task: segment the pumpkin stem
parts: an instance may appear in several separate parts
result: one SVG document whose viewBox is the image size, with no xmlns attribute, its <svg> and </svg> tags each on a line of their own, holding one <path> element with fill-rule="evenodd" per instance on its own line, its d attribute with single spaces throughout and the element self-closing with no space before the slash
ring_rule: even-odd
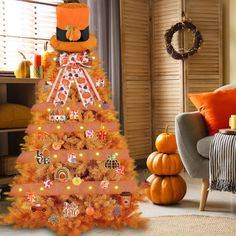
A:
<svg viewBox="0 0 236 236">
<path fill-rule="evenodd" d="M 48 41 L 46 41 L 44 45 L 44 51 L 47 51 L 48 47 Z"/>
<path fill-rule="evenodd" d="M 18 53 L 22 55 L 23 59 L 26 60 L 26 58 L 24 54 L 22 52 L 18 51 Z"/>
<path fill-rule="evenodd" d="M 168 133 L 169 125 L 167 124 L 166 123 L 165 132 L 167 135 Z"/>
</svg>

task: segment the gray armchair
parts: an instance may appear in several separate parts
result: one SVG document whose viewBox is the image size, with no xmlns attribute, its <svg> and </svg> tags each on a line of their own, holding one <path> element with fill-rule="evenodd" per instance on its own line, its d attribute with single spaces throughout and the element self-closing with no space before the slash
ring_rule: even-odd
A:
<svg viewBox="0 0 236 236">
<path fill-rule="evenodd" d="M 199 208 L 201 211 L 205 209 L 208 194 L 209 182 L 209 161 L 208 152 L 210 144 L 211 137 L 208 136 L 208 132 L 203 116 L 198 112 L 185 112 L 177 115 L 175 122 L 175 128 L 178 150 L 183 163 L 185 168 L 189 175 L 193 178 L 202 178 L 202 185 L 200 205 Z M 218 90 L 232 88 L 236 88 L 236 84 L 231 84 L 219 88 Z"/>
</svg>

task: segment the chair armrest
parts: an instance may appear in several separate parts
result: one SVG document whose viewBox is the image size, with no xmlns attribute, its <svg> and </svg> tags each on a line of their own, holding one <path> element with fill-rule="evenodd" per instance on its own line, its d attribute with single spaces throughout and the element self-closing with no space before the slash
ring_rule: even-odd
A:
<svg viewBox="0 0 236 236">
<path fill-rule="evenodd" d="M 208 167 L 209 161 L 201 156 L 197 151 L 197 142 L 204 137 L 208 136 L 208 132 L 203 116 L 198 112 L 185 112 L 187 113 L 182 113 L 176 116 L 175 125 L 176 137 L 178 149 L 180 156 L 185 167 L 187 171 L 191 177 L 202 178 L 207 178 L 209 174 Z"/>
</svg>

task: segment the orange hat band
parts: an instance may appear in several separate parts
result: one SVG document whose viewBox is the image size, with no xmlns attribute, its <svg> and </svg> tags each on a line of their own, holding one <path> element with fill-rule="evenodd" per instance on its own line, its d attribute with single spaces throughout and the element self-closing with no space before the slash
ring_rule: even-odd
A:
<svg viewBox="0 0 236 236">
<path fill-rule="evenodd" d="M 64 30 L 57 27 L 56 30 L 56 34 L 57 40 L 65 42 L 72 42 L 70 41 L 79 42 L 83 42 L 88 40 L 89 38 L 89 26 L 83 30 L 80 30 L 80 35 L 76 38 L 72 40 L 70 40 L 70 37 L 68 35 L 68 30 Z M 73 33 L 73 29 L 71 29 L 72 31 L 72 35 Z"/>
</svg>

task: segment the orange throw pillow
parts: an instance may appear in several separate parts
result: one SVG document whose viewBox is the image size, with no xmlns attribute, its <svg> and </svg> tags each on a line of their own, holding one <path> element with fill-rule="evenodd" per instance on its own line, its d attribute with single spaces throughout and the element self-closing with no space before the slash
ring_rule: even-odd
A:
<svg viewBox="0 0 236 236">
<path fill-rule="evenodd" d="M 208 127 L 209 133 L 211 136 L 219 131 L 219 129 L 225 128 L 229 128 L 229 119 L 232 114 L 236 114 L 236 89 L 228 89 L 224 90 L 220 90 L 213 92 L 198 94 L 188 94 L 189 97 L 192 102 L 203 116 L 205 120 Z"/>
</svg>

